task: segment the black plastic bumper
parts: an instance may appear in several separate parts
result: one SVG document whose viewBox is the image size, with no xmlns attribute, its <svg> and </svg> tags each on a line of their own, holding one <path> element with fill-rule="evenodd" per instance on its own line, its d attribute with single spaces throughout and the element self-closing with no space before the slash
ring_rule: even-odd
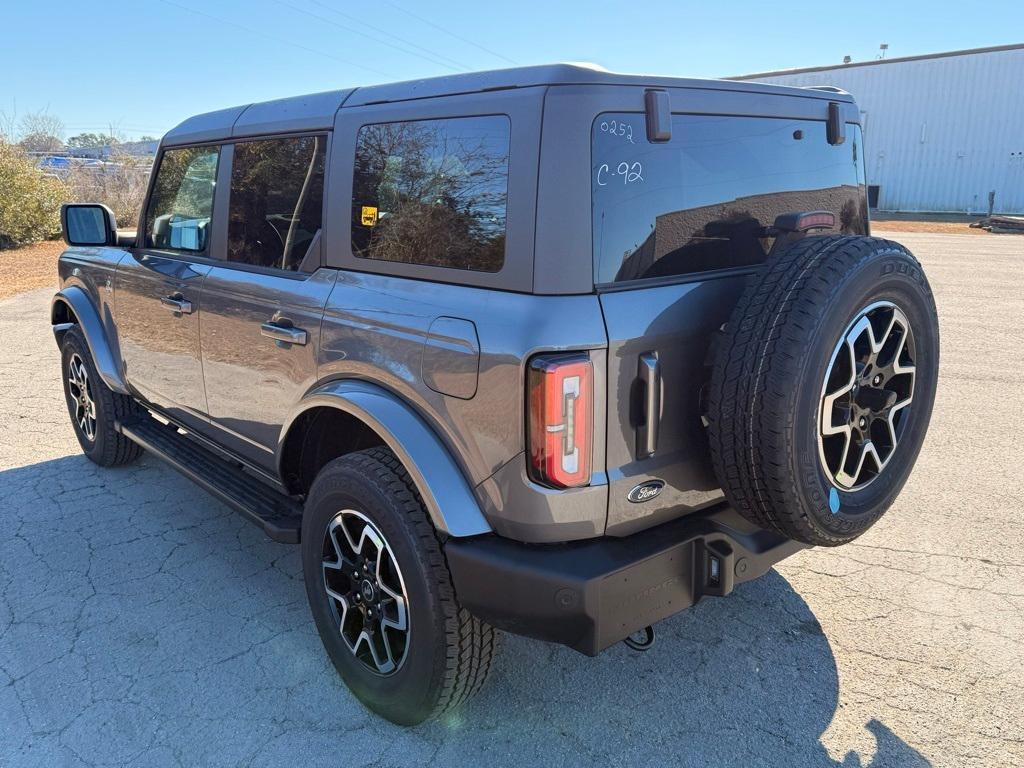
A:
<svg viewBox="0 0 1024 768">
<path fill-rule="evenodd" d="M 606 538 L 556 545 L 528 545 L 495 536 L 448 540 L 445 551 L 460 601 L 466 609 L 501 630 L 566 645 L 592 656 L 643 628 L 695 604 L 704 595 L 728 595 L 735 585 L 763 575 L 773 564 L 807 546 L 751 525 L 726 505 L 652 528 L 625 538 Z"/>
</svg>

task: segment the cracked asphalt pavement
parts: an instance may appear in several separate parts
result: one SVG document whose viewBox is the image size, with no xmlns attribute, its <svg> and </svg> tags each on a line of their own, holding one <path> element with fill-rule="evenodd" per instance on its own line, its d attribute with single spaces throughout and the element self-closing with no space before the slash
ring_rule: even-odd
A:
<svg viewBox="0 0 1024 768">
<path fill-rule="evenodd" d="M 484 693 L 454 716 L 412 729 L 399 729 L 367 713 L 341 684 L 322 650 L 306 605 L 297 548 L 270 542 L 249 524 L 152 457 L 118 470 L 99 470 L 80 455 L 62 398 L 57 353 L 48 324 L 49 290 L 22 294 L 0 303 L 0 765 L 346 765 L 559 765 L 954 766 L 1015 766 L 1024 763 L 1024 474 L 1020 470 L 1024 424 L 1024 237 L 905 234 L 894 236 L 920 255 L 936 292 L 942 331 L 942 373 L 932 426 L 917 468 L 893 510 L 865 536 L 847 547 L 804 551 L 725 599 L 711 599 L 659 625 L 657 646 L 643 655 L 618 646 L 594 658 L 508 635 Z"/>
</svg>

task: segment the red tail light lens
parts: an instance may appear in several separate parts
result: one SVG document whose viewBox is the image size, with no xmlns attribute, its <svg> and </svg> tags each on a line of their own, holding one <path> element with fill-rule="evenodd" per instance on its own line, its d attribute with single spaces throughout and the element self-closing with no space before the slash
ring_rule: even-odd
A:
<svg viewBox="0 0 1024 768">
<path fill-rule="evenodd" d="M 577 487 L 589 484 L 591 477 L 593 422 L 593 365 L 588 355 L 581 353 L 544 355 L 531 359 L 528 376 L 530 467 L 533 479 L 548 486 L 559 488 Z"/>
</svg>

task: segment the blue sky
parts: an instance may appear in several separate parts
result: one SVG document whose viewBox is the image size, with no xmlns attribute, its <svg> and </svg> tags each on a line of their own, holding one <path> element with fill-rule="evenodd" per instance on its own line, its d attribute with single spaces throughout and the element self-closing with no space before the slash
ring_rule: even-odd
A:
<svg viewBox="0 0 1024 768">
<path fill-rule="evenodd" d="M 1024 3 L 996 0 L 975 8 L 961 3 L 921 2 L 699 2 L 668 1 L 568 2 L 517 0 L 513 3 L 449 0 L 421 3 L 410 0 L 114 0 L 109 2 L 12 2 L 4 11 L 3 45 L 0 49 L 0 112 L 10 116 L 44 109 L 64 119 L 67 134 L 105 131 L 107 125 L 128 136 L 160 134 L 188 115 L 236 104 L 335 88 L 473 70 L 558 61 L 592 61 L 614 70 L 711 78 L 774 69 L 839 63 L 845 54 L 860 62 L 877 57 L 879 43 L 889 43 L 888 57 L 1024 42 Z"/>
</svg>

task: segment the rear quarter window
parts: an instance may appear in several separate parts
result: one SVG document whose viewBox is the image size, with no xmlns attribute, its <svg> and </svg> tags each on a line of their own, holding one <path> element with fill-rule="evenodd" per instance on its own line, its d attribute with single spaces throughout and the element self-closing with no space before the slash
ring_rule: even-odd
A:
<svg viewBox="0 0 1024 768">
<path fill-rule="evenodd" d="M 358 258 L 497 273 L 504 264 L 510 140 L 510 121 L 506 115 L 382 123 L 362 126 L 357 135 L 353 185 L 352 250 Z"/>
<path fill-rule="evenodd" d="M 828 145 L 825 122 L 772 118 L 673 114 L 671 141 L 651 144 L 646 138 L 644 115 L 631 113 L 604 113 L 594 122 L 592 132 L 592 189 L 595 280 L 597 284 L 684 275 L 753 265 L 764 261 L 771 242 L 762 231 L 783 213 L 824 209 L 835 213 L 839 231 L 863 234 L 868 230 L 860 127 L 850 125 L 844 144 Z"/>
</svg>

